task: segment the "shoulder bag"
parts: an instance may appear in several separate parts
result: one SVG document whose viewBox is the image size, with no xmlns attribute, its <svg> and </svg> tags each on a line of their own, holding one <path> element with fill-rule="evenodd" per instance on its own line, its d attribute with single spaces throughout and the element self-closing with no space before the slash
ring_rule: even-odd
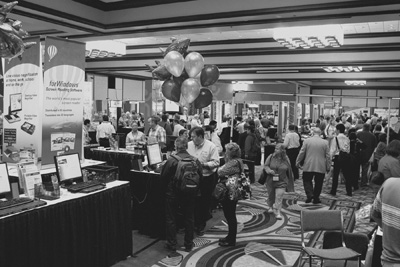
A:
<svg viewBox="0 0 400 267">
<path fill-rule="evenodd" d="M 337 145 L 337 147 L 339 150 L 338 160 L 342 163 L 347 164 L 347 166 L 350 162 L 351 164 L 351 158 L 349 153 L 342 151 L 339 145 L 338 139 L 339 138 L 335 137 Z"/>
</svg>

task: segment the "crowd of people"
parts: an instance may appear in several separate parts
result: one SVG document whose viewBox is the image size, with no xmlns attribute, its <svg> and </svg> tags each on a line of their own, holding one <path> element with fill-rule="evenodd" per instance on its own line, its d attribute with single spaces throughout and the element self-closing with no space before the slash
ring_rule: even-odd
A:
<svg viewBox="0 0 400 267">
<path fill-rule="evenodd" d="M 235 118 L 224 117 L 220 126 L 206 114 L 195 115 L 187 121 L 177 114 L 172 116 L 165 114 L 148 118 L 149 130 L 145 133 L 138 130 L 143 124 L 144 118 L 125 114 L 121 120 L 121 126 L 129 125 L 132 130 L 126 137 L 126 145 L 133 145 L 143 142 L 158 142 L 163 151 L 175 150 L 167 160 L 161 170 L 166 192 L 166 228 L 167 248 L 175 252 L 177 248 L 176 234 L 179 227 L 178 210 L 183 214 L 185 233 L 184 245 L 187 252 L 193 248 L 194 235 L 203 236 L 207 220 L 213 216 L 211 211 L 217 207 L 212 195 L 217 183 L 222 181 L 226 183 L 233 177 L 240 178 L 246 164 L 248 168 L 250 181 L 255 182 L 254 166 L 263 166 L 263 178 L 268 194 L 268 212 L 275 214 L 276 219 L 282 219 L 281 212 L 283 193 L 294 191 L 294 181 L 302 178 L 307 203 L 321 204 L 320 197 L 324 179 L 332 179 L 330 195 L 335 198 L 340 180 L 344 181 L 347 195 L 352 196 L 355 191 L 369 183 L 371 172 L 381 173 L 383 181 L 393 177 L 400 177 L 400 136 L 381 119 L 375 114 L 370 117 L 360 114 L 337 116 L 322 116 L 314 122 L 310 120 L 303 120 L 300 125 L 289 125 L 283 136 L 274 136 L 273 141 L 269 132 L 274 123 L 266 117 L 258 116 L 244 119 L 239 116 Z M 177 172 L 180 159 L 191 157 L 195 160 L 200 178 L 198 195 L 186 196 L 178 192 L 174 187 L 174 177 Z M 228 198 L 220 202 L 230 231 L 226 237 L 219 240 L 220 246 L 234 246 L 236 242 L 236 226 L 237 222 L 235 212 L 238 198 Z M 107 116 L 103 116 L 103 122 L 97 128 L 97 139 L 101 145 L 115 129 L 108 121 Z M 275 150 L 262 161 L 262 147 L 275 143 Z M 84 122 L 86 128 L 90 121 Z"/>
</svg>

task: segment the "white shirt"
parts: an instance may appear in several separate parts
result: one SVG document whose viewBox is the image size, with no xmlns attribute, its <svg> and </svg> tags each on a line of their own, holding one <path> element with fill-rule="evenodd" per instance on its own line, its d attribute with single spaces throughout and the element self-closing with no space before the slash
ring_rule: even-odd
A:
<svg viewBox="0 0 400 267">
<path fill-rule="evenodd" d="M 128 133 L 126 137 L 126 144 L 135 144 L 139 141 L 144 141 L 144 133 L 140 132 L 142 131 L 137 131 L 134 135 L 132 131 Z"/>
<path fill-rule="evenodd" d="M 284 142 L 283 144 L 286 149 L 299 148 L 300 146 L 300 138 L 298 134 L 294 132 L 288 132 L 285 137 Z"/>
<path fill-rule="evenodd" d="M 97 131 L 96 138 L 97 142 L 99 142 L 99 139 L 102 138 L 109 138 L 112 134 L 116 132 L 114 126 L 110 123 L 112 122 L 107 121 L 103 121 L 97 128 L 96 133 Z"/>
<path fill-rule="evenodd" d="M 185 129 L 182 125 L 178 124 L 176 124 L 175 126 L 174 124 L 173 136 L 179 136 L 179 132 L 183 129 Z"/>
<path fill-rule="evenodd" d="M 193 118 L 191 121 L 191 128 L 198 127 L 202 127 L 202 126 L 197 119 Z"/>
<path fill-rule="evenodd" d="M 210 141 L 208 140 L 204 140 L 204 141 L 201 145 L 197 146 L 196 147 L 193 141 L 189 141 L 187 152 L 192 156 L 196 158 L 202 163 L 203 167 L 203 175 L 205 176 L 209 176 L 213 174 L 217 169 L 219 166 L 219 155 L 217 147 Z"/>
<path fill-rule="evenodd" d="M 217 135 L 217 131 L 216 133 L 215 131 L 211 133 L 211 142 L 215 144 L 217 148 L 219 153 L 222 153 L 223 150 L 219 136 Z"/>
<path fill-rule="evenodd" d="M 331 142 L 330 151 L 331 158 L 333 158 L 333 156 L 338 155 L 340 151 L 345 151 L 343 152 L 349 153 L 350 151 L 350 142 L 349 138 L 342 133 L 339 133 L 337 136 L 338 141 L 340 149 L 339 151 L 339 148 L 337 146 L 336 138 L 333 138 Z"/>
</svg>

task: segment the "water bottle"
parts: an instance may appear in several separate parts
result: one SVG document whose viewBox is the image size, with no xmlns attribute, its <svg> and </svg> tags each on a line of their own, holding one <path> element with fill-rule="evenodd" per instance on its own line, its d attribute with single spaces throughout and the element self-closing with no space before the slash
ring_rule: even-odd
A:
<svg viewBox="0 0 400 267">
<path fill-rule="evenodd" d="M 60 197 L 60 188 L 57 177 L 56 175 L 52 175 L 51 178 L 53 186 L 53 195 L 57 197 Z"/>
</svg>

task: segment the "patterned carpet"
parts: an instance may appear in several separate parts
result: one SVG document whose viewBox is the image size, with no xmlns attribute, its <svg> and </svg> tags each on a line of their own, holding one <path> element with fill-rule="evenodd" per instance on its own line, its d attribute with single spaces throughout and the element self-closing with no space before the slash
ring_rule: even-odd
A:
<svg viewBox="0 0 400 267">
<path fill-rule="evenodd" d="M 252 200 L 240 201 L 237 208 L 238 230 L 237 243 L 235 247 L 220 247 L 217 240 L 227 235 L 227 225 L 225 221 L 221 221 L 209 229 L 203 237 L 194 239 L 195 247 L 193 251 L 189 253 L 178 250 L 178 254 L 171 257 L 166 257 L 153 266 L 159 266 L 163 267 L 170 266 L 213 266 L 217 267 L 228 266 L 238 267 L 245 266 L 292 266 L 299 257 L 301 248 L 300 239 L 300 209 L 341 209 L 344 214 L 346 231 L 352 232 L 355 225 L 356 211 L 360 208 L 361 203 L 349 200 L 331 199 L 323 198 L 321 204 L 305 204 L 305 196 L 298 193 L 285 194 L 283 203 L 282 220 L 276 220 L 275 215 L 267 213 L 268 206 L 266 204 L 267 193 L 265 187 L 256 183 L 252 186 L 253 192 Z M 315 240 L 315 246 L 320 245 L 320 234 Z M 309 233 L 308 239 L 313 238 L 313 233 Z"/>
</svg>

